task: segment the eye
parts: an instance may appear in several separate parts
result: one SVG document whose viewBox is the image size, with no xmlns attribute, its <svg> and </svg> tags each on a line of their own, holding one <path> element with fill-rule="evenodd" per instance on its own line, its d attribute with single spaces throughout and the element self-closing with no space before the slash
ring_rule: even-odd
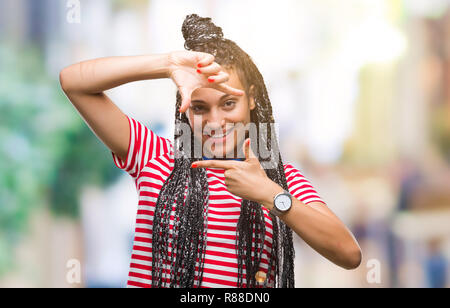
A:
<svg viewBox="0 0 450 308">
<path fill-rule="evenodd" d="M 224 107 L 229 108 L 231 108 L 235 106 L 236 102 L 231 100 L 228 100 L 230 101 L 226 101 L 224 104 Z"/>
<path fill-rule="evenodd" d="M 191 107 L 191 109 L 194 113 L 198 114 L 204 112 L 205 110 L 205 108 L 203 106 L 195 105 Z"/>
</svg>

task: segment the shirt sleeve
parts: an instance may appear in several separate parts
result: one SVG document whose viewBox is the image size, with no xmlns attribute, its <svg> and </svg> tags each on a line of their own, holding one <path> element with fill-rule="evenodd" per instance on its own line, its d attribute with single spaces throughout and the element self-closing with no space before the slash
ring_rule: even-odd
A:
<svg viewBox="0 0 450 308">
<path fill-rule="evenodd" d="M 290 164 L 285 164 L 284 166 L 286 178 L 289 190 L 290 193 L 299 200 L 306 204 L 313 202 L 321 202 L 326 204 L 319 195 L 312 185 L 300 172 L 297 168 Z"/>
<path fill-rule="evenodd" d="M 111 152 L 115 165 L 128 173 L 134 178 L 138 177 L 141 171 L 145 166 L 149 160 L 173 151 L 170 140 L 159 136 L 140 122 L 127 115 L 130 131 L 129 143 L 127 152 L 126 161 L 123 160 L 113 152 Z"/>
</svg>

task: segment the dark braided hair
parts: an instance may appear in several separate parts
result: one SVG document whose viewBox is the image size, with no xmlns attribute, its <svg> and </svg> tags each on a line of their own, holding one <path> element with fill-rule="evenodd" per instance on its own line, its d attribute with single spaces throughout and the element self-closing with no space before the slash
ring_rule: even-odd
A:
<svg viewBox="0 0 450 308">
<path fill-rule="evenodd" d="M 192 162 L 202 159 L 186 149 L 178 140 L 180 136 L 177 128 L 179 124 L 190 125 L 186 114 L 178 112 L 181 105 L 181 95 L 177 90 L 175 121 L 175 161 L 173 170 L 163 185 L 155 207 L 152 240 L 152 287 L 200 287 L 202 280 L 207 238 L 209 191 L 205 168 L 190 168 Z M 252 145 L 260 146 L 267 145 L 268 150 L 277 163 L 264 170 L 267 176 L 286 190 L 288 190 L 284 169 L 276 138 L 271 126 L 267 125 L 267 134 L 260 132 L 260 123 L 274 123 L 272 109 L 263 78 L 253 61 L 236 43 L 223 37 L 222 29 L 214 25 L 210 18 L 202 18 L 195 14 L 187 15 L 182 27 L 182 32 L 185 39 L 185 49 L 194 51 L 210 53 L 215 56 L 215 61 L 224 68 L 234 68 L 248 94 L 251 85 L 255 85 L 253 95 L 256 107 L 251 112 L 251 122 L 256 124 L 258 140 L 253 140 Z M 259 286 L 255 276 L 258 271 L 263 252 L 265 233 L 265 224 L 262 206 L 256 202 L 243 199 L 237 227 L 238 287 L 255 287 Z M 294 254 L 292 230 L 277 217 L 271 215 L 273 230 L 273 238 L 272 249 L 269 260 L 269 271 L 263 286 L 286 287 L 294 287 Z M 190 150 L 194 148 L 195 137 L 191 131 L 191 145 Z M 174 216 L 174 227 L 170 229 L 170 216 Z M 276 278 L 272 282 L 272 275 Z M 259 157 L 258 152 L 253 152 Z"/>
</svg>

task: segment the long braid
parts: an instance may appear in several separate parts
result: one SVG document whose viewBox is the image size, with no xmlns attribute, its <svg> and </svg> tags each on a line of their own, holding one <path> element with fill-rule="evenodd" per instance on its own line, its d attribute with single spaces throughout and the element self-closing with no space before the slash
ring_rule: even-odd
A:
<svg viewBox="0 0 450 308">
<path fill-rule="evenodd" d="M 184 144 L 177 142 L 179 136 L 175 135 L 175 162 L 173 170 L 163 185 L 156 203 L 153 226 L 152 255 L 152 287 L 199 287 L 202 281 L 205 256 L 208 218 L 209 191 L 206 170 L 202 168 L 194 169 L 190 167 L 193 161 L 203 159 L 184 148 Z M 271 105 L 262 76 L 250 57 L 237 45 L 232 41 L 224 38 L 220 27 L 216 27 L 208 18 L 200 18 L 197 14 L 187 15 L 182 27 L 186 49 L 211 53 L 215 56 L 215 61 L 223 66 L 235 68 L 247 92 L 252 84 L 256 85 L 254 96 L 256 107 L 251 113 L 251 122 L 256 123 L 258 136 L 257 144 L 259 149 L 261 145 L 267 145 L 271 160 L 276 159 L 277 164 L 265 170 L 268 177 L 287 190 L 288 188 L 282 160 L 278 148 L 278 142 L 271 126 L 267 126 L 268 130 L 267 135 L 260 132 L 259 123 L 274 123 Z M 238 286 L 257 287 L 255 275 L 262 257 L 265 238 L 265 223 L 264 214 L 260 204 L 249 200 L 242 200 L 241 211 L 237 226 Z M 269 271 L 264 286 L 274 285 L 276 287 L 294 287 L 294 251 L 292 239 L 292 230 L 277 217 L 272 216 L 272 249 L 269 260 Z M 178 112 L 181 103 L 181 97 L 178 90 L 174 125 L 189 124 L 186 114 Z M 174 222 L 173 230 L 168 226 L 172 215 Z M 194 137 L 191 131 L 191 149 L 194 148 Z M 272 275 L 276 280 L 272 282 Z"/>
</svg>

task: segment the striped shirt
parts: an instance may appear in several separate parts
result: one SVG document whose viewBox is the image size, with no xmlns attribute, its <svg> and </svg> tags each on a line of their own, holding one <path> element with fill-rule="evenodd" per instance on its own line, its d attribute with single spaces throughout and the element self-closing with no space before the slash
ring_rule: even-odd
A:
<svg viewBox="0 0 450 308">
<path fill-rule="evenodd" d="M 162 186 L 174 167 L 174 153 L 173 144 L 170 140 L 159 136 L 137 120 L 127 116 L 130 127 L 130 139 L 126 161 L 122 160 L 111 151 L 114 162 L 117 167 L 127 172 L 134 180 L 139 198 L 134 237 L 127 287 L 151 287 L 152 241 L 152 228 L 153 216 L 157 199 Z M 238 272 L 236 246 L 236 230 L 242 198 L 230 193 L 225 185 L 224 170 L 216 168 L 206 168 L 210 197 L 207 216 L 207 242 L 203 278 L 201 287 L 237 287 Z M 316 201 L 323 202 L 308 180 L 291 164 L 283 164 L 289 190 L 292 195 L 305 204 Z M 272 221 L 266 208 L 262 207 L 265 218 L 266 229 L 263 253 L 259 270 L 268 273 L 268 261 L 271 253 L 272 235 Z M 245 282 L 245 268 L 243 283 Z"/>
</svg>

